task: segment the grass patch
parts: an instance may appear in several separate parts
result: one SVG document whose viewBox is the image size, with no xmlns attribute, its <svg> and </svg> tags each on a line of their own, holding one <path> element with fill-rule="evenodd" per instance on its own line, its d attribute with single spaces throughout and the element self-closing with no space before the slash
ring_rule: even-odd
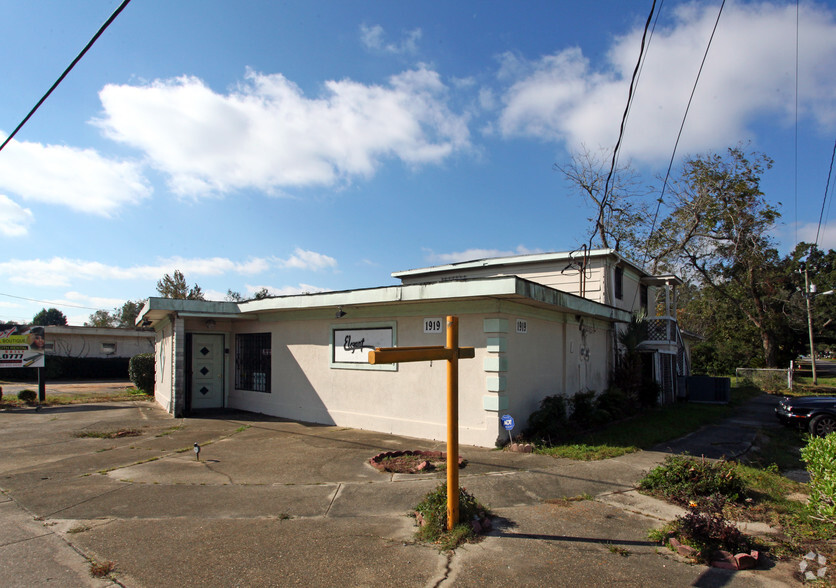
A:
<svg viewBox="0 0 836 588">
<path fill-rule="evenodd" d="M 591 445 L 589 444 L 580 443 L 576 444 L 566 444 L 547 447 L 537 447 L 534 452 L 560 458 L 584 461 L 589 461 L 607 459 L 638 451 L 641 449 L 635 446 L 617 446 L 605 444 Z"/>
<path fill-rule="evenodd" d="M 617 422 L 593 432 L 587 433 L 567 443 L 536 447 L 534 452 L 577 460 L 595 460 L 606 459 L 649 448 L 662 442 L 681 437 L 686 434 L 731 415 L 736 407 L 761 394 L 759 389 L 739 384 L 733 387 L 730 402 L 726 405 L 683 403 L 652 409 L 633 417 Z"/>
<path fill-rule="evenodd" d="M 147 402 L 151 401 L 155 398 L 133 388 L 127 388 L 106 394 L 56 394 L 46 393 L 44 402 L 33 402 L 42 406 L 63 406 L 68 405 L 123 401 L 136 401 Z M 0 409 L 19 408 L 32 405 L 28 403 L 10 395 L 4 394 L 0 403 Z"/>
</svg>

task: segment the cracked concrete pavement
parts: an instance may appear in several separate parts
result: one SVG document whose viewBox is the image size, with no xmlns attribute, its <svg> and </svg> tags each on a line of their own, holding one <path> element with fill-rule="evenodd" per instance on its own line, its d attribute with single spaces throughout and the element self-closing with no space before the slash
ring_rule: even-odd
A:
<svg viewBox="0 0 836 588">
<path fill-rule="evenodd" d="M 406 513 L 443 479 L 443 474 L 381 474 L 366 462 L 379 452 L 397 450 L 444 450 L 443 444 L 339 427 L 308 425 L 238 411 L 177 420 L 149 402 L 113 402 L 0 412 L 0 518 L 0 572 L 4 585 L 125 586 L 495 586 L 623 585 L 776 586 L 792 584 L 790 568 L 780 564 L 766 570 L 731 572 L 689 564 L 647 538 L 647 531 L 676 516 L 677 509 L 633 492 L 636 482 L 678 445 L 597 462 L 583 462 L 464 446 L 460 449 L 467 462 L 459 482 L 497 514 L 495 529 L 480 541 L 447 554 L 413 540 L 414 522 Z M 722 447 L 745 448 L 769 411 L 769 399 L 753 404 L 737 417 L 750 423 L 728 423 Z M 718 431 L 709 429 L 690 436 L 690 452 L 718 447 Z M 111 580 L 91 578 L 89 562 L 114 562 L 116 571 Z M 123 431 L 122 437 L 82 436 Z M 567 502 L 559 499 L 588 495 L 593 499 Z M 201 444 L 200 461 L 191 450 L 194 442 Z"/>
</svg>

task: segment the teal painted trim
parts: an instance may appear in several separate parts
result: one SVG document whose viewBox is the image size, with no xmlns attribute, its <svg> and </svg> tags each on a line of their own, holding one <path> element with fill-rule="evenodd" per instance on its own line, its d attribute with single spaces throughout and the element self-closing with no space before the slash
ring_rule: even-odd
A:
<svg viewBox="0 0 836 588">
<path fill-rule="evenodd" d="M 489 337 L 487 341 L 486 351 L 494 353 L 505 352 L 507 349 L 507 340 L 503 337 Z"/>
<path fill-rule="evenodd" d="M 483 325 L 483 329 L 485 333 L 508 333 L 508 319 L 498 318 L 485 318 Z"/>
<path fill-rule="evenodd" d="M 507 381 L 505 376 L 488 376 L 486 382 L 486 387 L 489 392 L 501 392 L 506 390 Z"/>
<path fill-rule="evenodd" d="M 499 311 L 500 301 L 496 300 L 477 300 L 473 301 L 449 301 L 434 303 L 392 304 L 373 306 L 355 307 L 347 305 L 341 305 L 346 313 L 346 320 L 355 319 L 371 320 L 421 316 L 434 316 L 482 314 L 495 313 Z M 333 320 L 337 306 L 332 308 L 319 309 L 287 310 L 263 313 L 257 316 L 259 321 L 270 322 L 278 322 L 308 320 Z"/>
<path fill-rule="evenodd" d="M 507 396 L 503 396 L 483 395 L 483 409 L 489 411 L 502 411 L 508 409 L 509 405 L 509 401 Z"/>
<path fill-rule="evenodd" d="M 488 357 L 484 359 L 484 371 L 489 372 L 506 372 L 508 369 L 508 362 L 507 358 L 503 357 Z"/>
</svg>

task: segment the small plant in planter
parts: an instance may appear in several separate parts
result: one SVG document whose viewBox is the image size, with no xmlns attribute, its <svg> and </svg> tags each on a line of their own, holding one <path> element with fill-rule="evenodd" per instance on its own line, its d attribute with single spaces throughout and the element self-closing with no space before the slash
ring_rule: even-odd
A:
<svg viewBox="0 0 836 588">
<path fill-rule="evenodd" d="M 414 515 L 419 526 L 416 536 L 419 540 L 438 544 L 441 550 L 449 550 L 454 549 L 463 543 L 473 540 L 478 534 L 491 528 L 490 511 L 478 502 L 475 497 L 464 488 L 459 488 L 459 520 L 452 530 L 447 530 L 447 486 L 444 482 L 427 495 L 415 508 Z"/>
</svg>

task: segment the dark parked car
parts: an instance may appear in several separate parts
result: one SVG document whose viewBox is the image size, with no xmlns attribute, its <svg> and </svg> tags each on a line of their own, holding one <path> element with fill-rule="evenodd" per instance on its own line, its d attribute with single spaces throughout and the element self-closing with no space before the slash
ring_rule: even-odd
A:
<svg viewBox="0 0 836 588">
<path fill-rule="evenodd" d="M 836 431 L 836 396 L 812 396 L 810 397 L 789 397 L 782 399 L 779 405 L 775 410 L 779 420 L 785 424 L 792 424 L 807 429 L 812 435 L 823 436 Z"/>
</svg>

